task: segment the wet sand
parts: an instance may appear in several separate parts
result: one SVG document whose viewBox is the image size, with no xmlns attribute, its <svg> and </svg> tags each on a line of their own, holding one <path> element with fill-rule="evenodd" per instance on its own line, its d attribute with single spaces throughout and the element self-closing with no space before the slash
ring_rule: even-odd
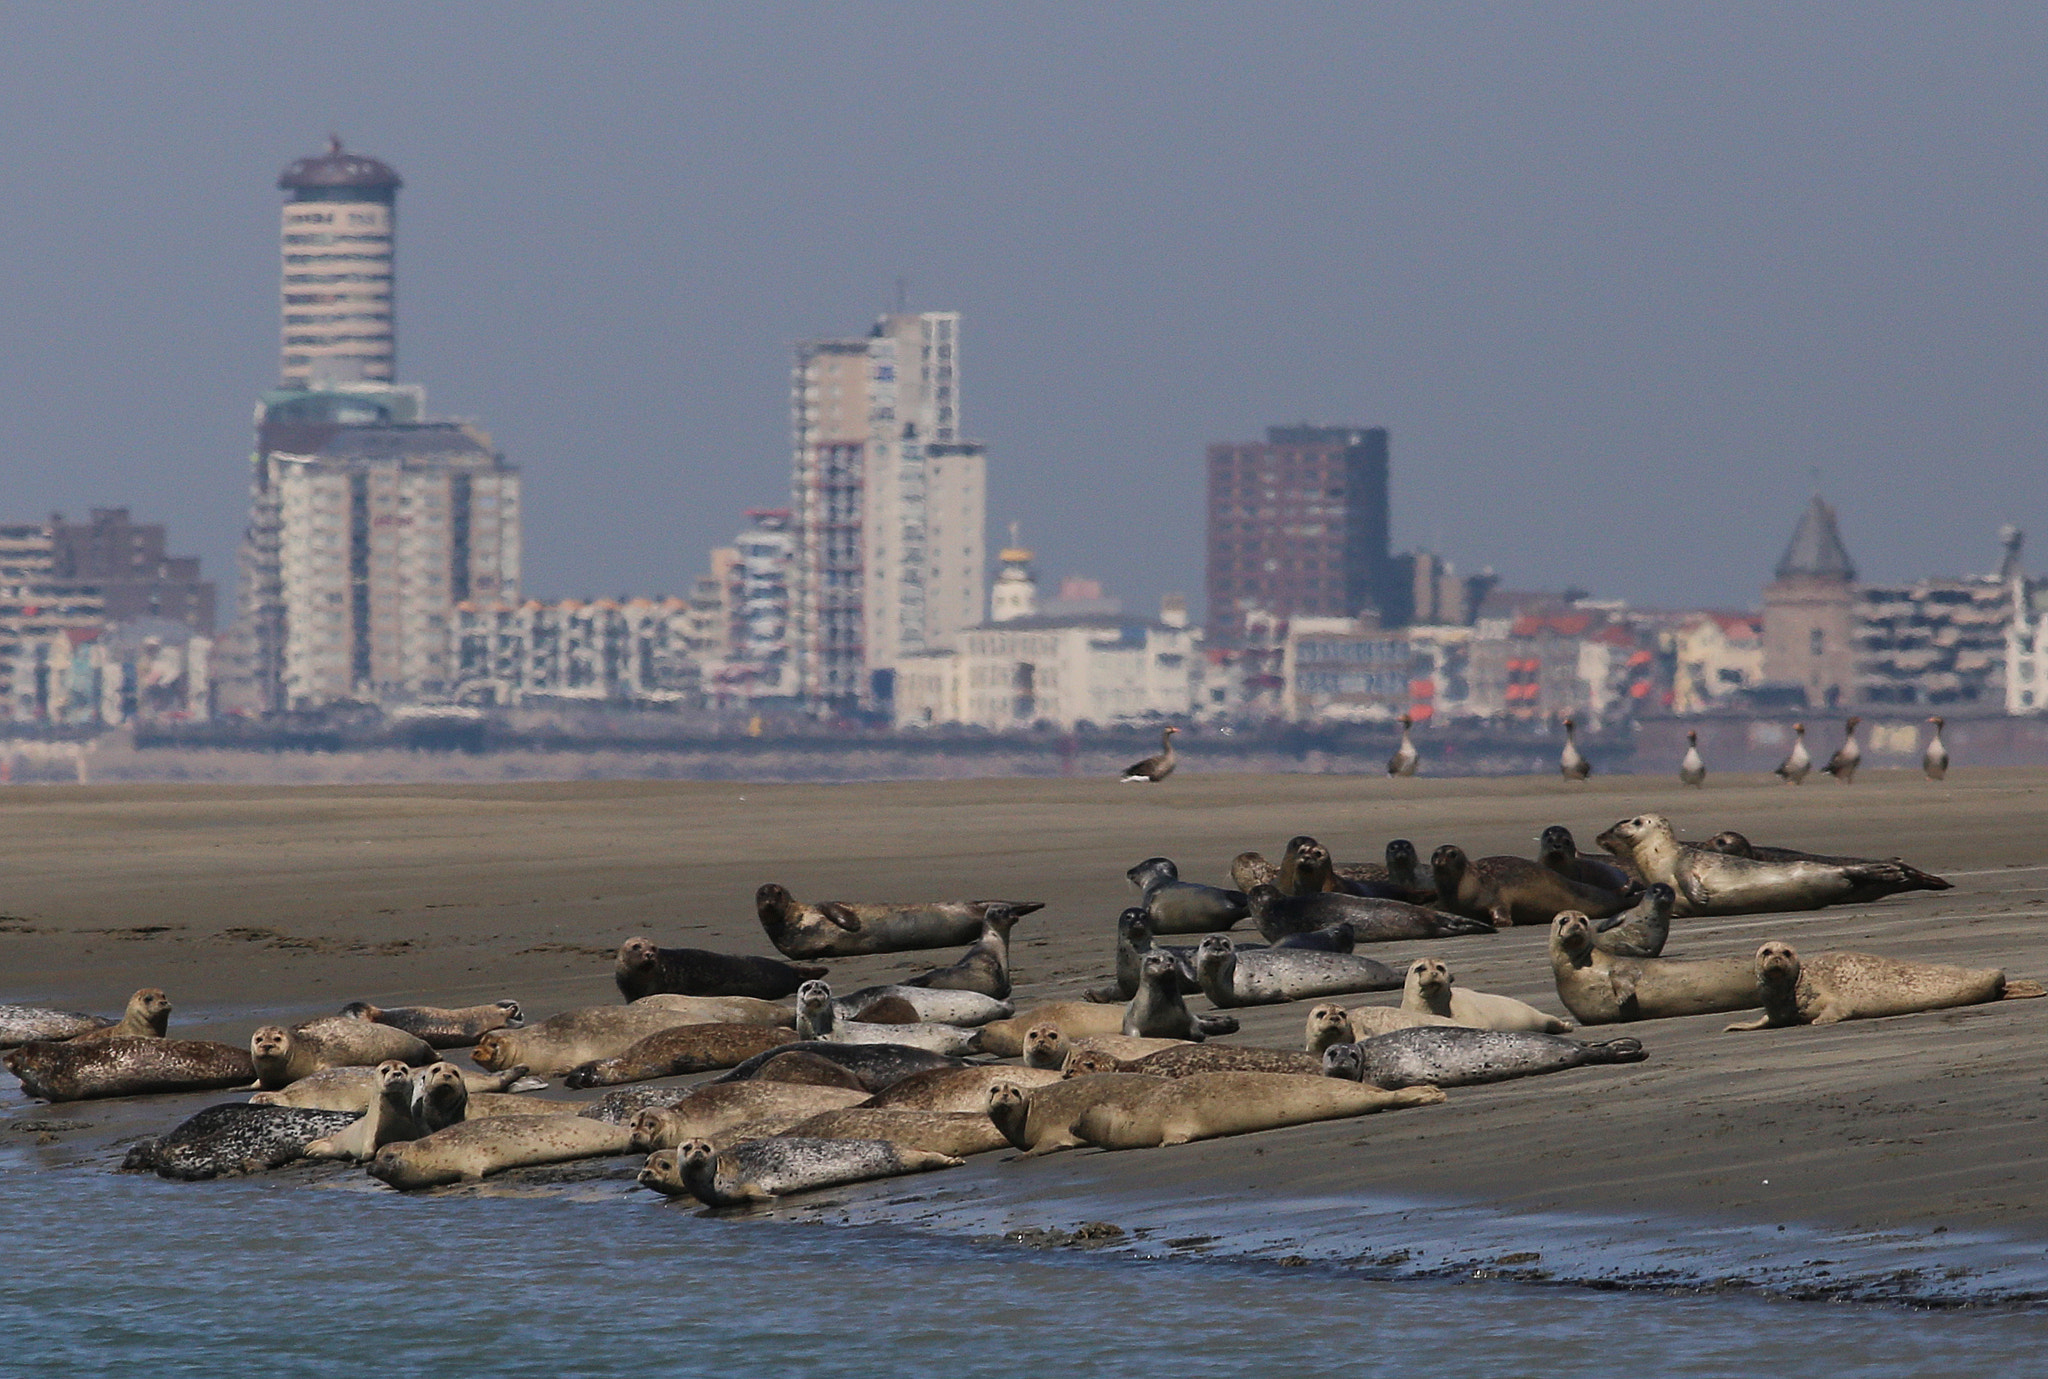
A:
<svg viewBox="0 0 2048 1379">
<path fill-rule="evenodd" d="M 1221 883 L 1230 856 L 1312 832 L 1342 860 L 1374 859 L 1387 837 L 1529 855 L 1544 824 L 1566 822 L 1585 846 L 1613 820 L 1648 808 L 1671 813 L 1684 837 L 1737 827 L 1757 842 L 1908 860 L 1954 879 L 1955 890 L 1808 914 L 1677 922 L 1667 956 L 1749 955 L 1763 938 L 2048 975 L 2048 770 L 1958 771 L 1942 786 L 1908 773 L 1865 773 L 1852 788 L 1822 779 L 1799 788 L 1715 779 L 1704 792 L 1649 778 L 1390 781 L 1371 777 L 1180 775 L 1158 787 L 1047 780 L 817 786 L 615 782 L 475 787 L 20 787 L 0 792 L 0 818 L 13 842 L 0 923 L 0 998 L 116 1012 L 133 987 L 160 984 L 180 1007 L 172 1029 L 241 1042 L 255 1023 L 332 1011 L 345 1001 L 464 1003 L 512 995 L 534 1020 L 572 1006 L 614 1002 L 610 953 L 624 937 L 769 954 L 750 899 L 770 879 L 812 899 L 1003 897 L 1046 901 L 1015 935 L 1020 1003 L 1075 994 L 1110 971 L 1113 918 L 1131 896 L 1122 871 L 1149 854 L 1175 857 L 1184 877 Z M 1722 1035 L 1725 1015 L 1633 1024 L 1650 1061 L 1454 1091 L 1444 1106 L 1149 1153 L 1075 1153 L 1023 1164 L 990 1154 L 945 1177 L 945 1187 L 1159 1192 L 1423 1197 L 1515 1213 L 1554 1210 L 1880 1228 L 1972 1227 L 2048 1236 L 2048 1151 L 2040 1132 L 2048 999 L 1826 1027 Z M 170 1124 L 211 1097 L 27 1108 L 10 1086 L 7 1137 L 51 1162 L 115 1157 L 109 1141 Z M 1541 930 L 1369 949 L 1396 966 L 1428 947 L 1448 958 L 1463 985 L 1512 994 L 1559 1013 Z M 1246 1012 L 1239 1041 L 1297 1047 L 1307 1002 Z M 946 955 L 905 954 L 836 963 L 841 989 L 922 970 Z"/>
</svg>

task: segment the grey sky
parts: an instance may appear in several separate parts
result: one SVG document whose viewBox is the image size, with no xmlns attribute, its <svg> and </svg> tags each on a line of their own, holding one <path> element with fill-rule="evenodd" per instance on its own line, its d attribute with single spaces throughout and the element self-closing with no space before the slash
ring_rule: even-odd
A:
<svg viewBox="0 0 2048 1379">
<path fill-rule="evenodd" d="M 170 524 L 225 588 L 242 515 L 251 401 L 276 378 L 277 171 L 333 131 L 400 169 L 400 370 L 444 412 L 481 418 L 528 477 L 526 588 L 539 596 L 679 591 L 746 506 L 786 503 L 788 349 L 799 337 L 859 333 L 907 276 L 912 306 L 963 310 L 966 430 L 991 443 L 991 529 L 1019 517 L 1045 577 L 1090 572 L 1134 600 L 1201 586 L 1202 446 L 1299 419 L 1391 427 L 1397 545 L 1426 544 L 1522 586 L 1574 584 L 1651 603 L 1752 602 L 1819 468 L 1866 579 L 1991 567 L 1999 522 L 2043 527 L 2043 291 L 2048 15 L 2038 7 L 1296 6 L 510 6 L 11 6 L 0 30 L 0 170 L 5 170 L 3 518 L 122 502 Z"/>
</svg>

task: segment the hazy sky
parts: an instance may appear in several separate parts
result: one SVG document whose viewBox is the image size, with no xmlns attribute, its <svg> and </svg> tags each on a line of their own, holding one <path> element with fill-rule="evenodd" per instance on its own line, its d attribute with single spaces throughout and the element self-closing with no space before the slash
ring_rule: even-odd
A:
<svg viewBox="0 0 2048 1379">
<path fill-rule="evenodd" d="M 5 368 L 0 519 L 126 502 L 201 556 L 227 598 L 243 514 L 252 399 L 277 378 L 277 172 L 333 132 L 400 169 L 399 368 L 443 412 L 482 419 L 527 478 L 527 591 L 544 596 L 680 591 L 747 506 L 787 503 L 789 349 L 800 338 L 861 333 L 906 277 L 912 307 L 962 310 L 965 430 L 991 445 L 991 531 L 1020 518 L 1044 579 L 1088 572 L 1134 601 L 1202 587 L 1202 449 L 1298 419 L 1391 427 L 1397 545 L 1425 545 L 1526 588 L 1566 584 L 1658 604 L 1753 602 L 1818 471 L 1867 579 L 1991 568 L 2000 521 L 2048 532 L 2043 475 L 2048 13 L 2038 6 L 1055 6 L 197 5 L 11 5 L 0 20 Z"/>
</svg>

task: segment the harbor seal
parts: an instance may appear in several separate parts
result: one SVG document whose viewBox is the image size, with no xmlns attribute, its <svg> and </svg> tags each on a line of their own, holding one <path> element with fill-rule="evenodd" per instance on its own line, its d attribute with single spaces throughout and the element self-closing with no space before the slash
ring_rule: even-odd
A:
<svg viewBox="0 0 2048 1379">
<path fill-rule="evenodd" d="M 1180 880 L 1175 862 L 1165 857 L 1151 857 L 1126 870 L 1127 880 L 1142 893 L 1141 909 L 1154 933 L 1168 934 L 1217 932 L 1228 929 L 1250 914 L 1244 892 Z"/>
<path fill-rule="evenodd" d="M 1125 1089 L 1156 1084 L 1158 1080 L 1143 1074 L 1107 1072 L 1062 1079 L 1031 1088 L 1012 1080 L 997 1080 L 988 1088 L 987 1115 L 1013 1146 L 1022 1151 L 1021 1157 L 1033 1157 L 1080 1145 L 1073 1127 L 1083 1111 L 1099 1099 Z"/>
<path fill-rule="evenodd" d="M 1047 1023 L 1033 1027 L 1026 1035 L 1023 1059 L 1027 1068 L 1063 1069 L 1069 1056 L 1077 1049 L 1105 1050 L 1120 1059 L 1134 1059 L 1163 1048 L 1179 1046 L 1189 1041 L 1174 1039 L 1161 1039 L 1119 1035 L 1084 1036 L 1077 1040 L 1070 1040 L 1054 1025 Z"/>
<path fill-rule="evenodd" d="M 1790 944 L 1769 940 L 1758 948 L 1754 961 L 1764 1012 L 1757 1020 L 1728 1024 L 1725 1031 L 1746 1031 L 1802 1024 L 1830 1024 L 1846 1020 L 1874 1018 L 1986 1003 L 2021 996 L 2033 997 L 2044 994 L 2038 983 L 2009 984 L 2003 971 L 1905 961 L 1866 953 L 1827 950 L 1804 962 Z"/>
<path fill-rule="evenodd" d="M 1601 951 L 1620 956 L 1641 957 L 1659 957 L 1668 939 L 1675 894 L 1670 886 L 1658 881 L 1649 887 L 1634 909 L 1602 921 L 1594 930 L 1594 945 Z"/>
<path fill-rule="evenodd" d="M 93 1014 L 14 1004 L 0 1005 L 0 1049 L 12 1048 L 30 1042 L 58 1042 L 67 1041 L 92 1030 L 109 1028 L 118 1022 Z"/>
<path fill-rule="evenodd" d="M 1060 1081 L 1058 1071 L 1014 1066 L 977 1065 L 979 1066 L 927 1070 L 913 1075 L 874 1095 L 866 1104 L 873 1109 L 901 1109 L 985 1114 L 990 1088 L 998 1082 L 1007 1082 L 1029 1088 Z"/>
<path fill-rule="evenodd" d="M 531 1027 L 493 1031 L 482 1036 L 470 1056 L 479 1067 L 495 1070 L 523 1063 L 541 1076 L 562 1075 L 586 1063 L 619 1057 L 643 1038 L 666 1029 L 687 1025 L 722 1023 L 773 1025 L 793 1023 L 793 1015 L 785 1007 L 747 997 L 702 998 L 657 994 L 624 1006 L 589 1007 L 564 1012 Z"/>
<path fill-rule="evenodd" d="M 1816 862 L 1844 866 L 1899 859 L 1885 859 L 1840 855 L 1821 854 L 1788 848 L 1753 844 L 1744 834 L 1734 830 L 1724 830 L 1698 846 L 1708 851 L 1764 862 Z M 1680 840 L 1680 847 L 1696 846 Z"/>
<path fill-rule="evenodd" d="M 999 904 L 989 906 L 983 918 L 981 936 L 955 963 L 928 971 L 901 983 L 904 987 L 974 993 L 1000 1001 L 1011 995 L 1009 935 L 1019 916 L 1015 910 Z"/>
<path fill-rule="evenodd" d="M 0 1057 L 0 1064 L 17 1077 L 28 1096 L 55 1102 L 175 1092 L 203 1091 L 248 1086 L 257 1076 L 249 1051 L 213 1041 L 126 1037 L 82 1045 L 74 1041 L 26 1043 Z"/>
<path fill-rule="evenodd" d="M 1423 908 L 1400 901 L 1325 892 L 1297 897 L 1283 896 L 1276 886 L 1258 885 L 1249 894 L 1253 917 L 1262 936 L 1274 944 L 1289 935 L 1328 928 L 1341 923 L 1350 925 L 1355 943 L 1446 937 L 1496 932 L 1495 925 L 1485 918 L 1474 918 Z"/>
<path fill-rule="evenodd" d="M 606 1086 L 731 1068 L 757 1054 L 798 1040 L 798 1032 L 783 1026 L 720 1024 L 698 1024 L 672 1027 L 643 1037 L 614 1058 L 589 1061 L 570 1070 L 563 1078 L 564 1086 L 573 1089 Z"/>
<path fill-rule="evenodd" d="M 1126 1036 L 1179 1039 L 1198 1042 L 1209 1037 L 1237 1032 L 1240 1023 L 1232 1016 L 1196 1015 L 1188 1011 L 1178 988 L 1176 965 L 1165 954 L 1152 954 L 1142 965 L 1139 991 L 1124 1009 L 1119 1033 Z M 1229 942 L 1218 935 L 1203 942 Z"/>
<path fill-rule="evenodd" d="M 1298 896 L 1324 892 L 1401 900 L 1409 899 L 1405 889 L 1375 880 L 1366 880 L 1345 874 L 1336 867 L 1328 850 L 1315 838 L 1303 834 L 1289 841 L 1284 852 L 1278 881 L 1274 883 L 1283 895 Z"/>
<path fill-rule="evenodd" d="M 1639 894 L 1644 886 L 1641 879 L 1617 861 L 1580 852 L 1570 829 L 1562 825 L 1552 825 L 1545 828 L 1539 838 L 1538 860 L 1540 864 L 1579 884 L 1626 894 Z"/>
<path fill-rule="evenodd" d="M 339 1159 L 357 1163 L 367 1160 L 384 1144 L 417 1138 L 424 1132 L 413 1116 L 413 1079 L 411 1066 L 397 1060 L 385 1060 L 372 1069 L 379 1092 L 363 1114 L 337 1134 L 307 1143 L 302 1156 L 318 1160 Z M 461 1086 L 459 1072 L 455 1084 Z"/>
<path fill-rule="evenodd" d="M 614 981 L 622 995 L 629 1002 L 654 994 L 675 994 L 701 997 L 738 996 L 777 1001 L 792 995 L 802 982 L 826 976 L 829 969 L 813 964 L 793 964 L 769 958 L 730 955 L 694 948 L 662 948 L 648 936 L 637 936 L 622 943 L 615 958 Z"/>
<path fill-rule="evenodd" d="M 1417 1085 L 1445 1087 L 1485 1084 L 1594 1064 L 1640 1063 L 1647 1057 L 1639 1040 L 1628 1038 L 1590 1044 L 1543 1033 L 1469 1028 L 1414 1028 L 1382 1034 L 1365 1041 L 1333 1045 L 1321 1056 L 1325 1075 L 1389 1089 Z"/>
<path fill-rule="evenodd" d="M 1327 1078 L 1259 1072 L 1211 1072 L 1170 1079 L 1140 1078 L 1140 1085 L 1107 1089 L 1082 1109 L 1073 1123 L 1075 1139 L 1108 1150 L 1151 1148 L 1442 1102 L 1445 1094 L 1433 1085 L 1389 1090 Z M 1090 1079 L 1078 1079 L 1069 1085 L 1083 1085 Z"/>
<path fill-rule="evenodd" d="M 1240 1045 L 1182 1043 L 1132 1059 L 1118 1059 L 1111 1070 L 1167 1078 L 1178 1078 L 1213 1072 L 1250 1072 L 1315 1076 L 1323 1072 L 1320 1059 L 1299 1051 Z"/>
<path fill-rule="evenodd" d="M 804 1041 L 760 1054 L 712 1080 L 714 1085 L 755 1079 L 780 1080 L 778 1064 L 799 1064 L 806 1078 L 816 1077 L 811 1065 L 822 1062 L 840 1067 L 872 1095 L 913 1074 L 937 1068 L 957 1068 L 966 1065 L 963 1059 L 927 1049 L 894 1044 L 849 1044 L 820 1041 Z"/>
<path fill-rule="evenodd" d="M 1050 1023 L 1069 1039 L 1086 1035 L 1123 1033 L 1124 1008 L 1120 1005 L 1107 1005 L 1084 1002 L 1054 1002 L 1032 1007 L 1011 1018 L 982 1026 L 977 1035 L 976 1051 L 998 1057 L 1021 1057 L 1025 1035 L 1033 1026 Z"/>
<path fill-rule="evenodd" d="M 877 1003 L 886 1000 L 900 1001 L 913 1009 L 915 1021 L 928 1021 L 965 1027 L 982 1025 L 1012 1015 L 1015 1007 L 1006 999 L 997 999 L 976 992 L 939 989 L 897 984 L 869 986 L 833 1000 L 837 1020 L 868 1020 Z M 911 1023 L 907 1020 L 891 1020 L 886 1023 Z"/>
<path fill-rule="evenodd" d="M 441 1061 L 419 1070 L 410 1077 L 408 1083 L 408 1109 L 418 1132 L 413 1138 L 431 1134 L 468 1119 L 471 1114 L 471 1101 L 466 1080 L 461 1070 L 451 1063 Z M 536 1107 L 511 1114 L 552 1114 Z"/>
<path fill-rule="evenodd" d="M 1413 1013 L 1435 1015 L 1474 1029 L 1560 1033 L 1573 1029 L 1571 1022 L 1551 1015 L 1515 998 L 1456 987 L 1449 966 L 1439 959 L 1426 957 L 1415 960 L 1409 967 L 1403 987 L 1402 1008 Z"/>
<path fill-rule="evenodd" d="M 749 1206 L 794 1193 L 900 1175 L 960 1166 L 962 1159 L 949 1155 L 905 1148 L 878 1140 L 828 1139 L 777 1137 L 747 1141 L 719 1151 L 702 1138 L 650 1157 L 638 1176 L 642 1185 L 669 1195 L 680 1195 L 677 1188 L 713 1207 Z"/>
<path fill-rule="evenodd" d="M 1769 863 L 1750 860 L 1679 844 L 1667 817 L 1649 813 L 1618 822 L 1600 836 L 1601 845 L 1631 858 L 1647 882 L 1662 882 L 1675 890 L 1674 914 L 1681 916 L 1738 914 L 1816 909 L 1835 904 L 1864 903 L 1904 891 L 1949 889 L 1949 882 L 1897 861 L 1841 865 L 1816 862 Z"/>
<path fill-rule="evenodd" d="M 753 1123 L 776 1123 L 778 1132 L 817 1114 L 864 1104 L 869 1095 L 863 1090 L 753 1080 L 745 1082 L 698 1087 L 666 1107 L 645 1109 L 629 1121 L 632 1149 L 643 1152 L 675 1147 L 692 1138 L 710 1138 L 741 1125 Z"/>
<path fill-rule="evenodd" d="M 322 1070 L 276 1091 L 258 1091 L 249 1098 L 250 1103 L 347 1112 L 358 1115 L 367 1110 L 378 1093 L 379 1084 L 373 1067 L 354 1066 Z M 544 1080 L 531 1077 L 524 1066 L 516 1066 L 497 1073 L 464 1072 L 465 1087 L 471 1095 L 544 1089 L 548 1084 Z"/>
<path fill-rule="evenodd" d="M 780 1133 L 781 1137 L 838 1140 L 881 1140 L 902 1149 L 933 1153 L 961 1159 L 1007 1147 L 1008 1141 L 983 1112 L 937 1112 L 863 1107 L 826 1111 L 810 1117 Z"/>
<path fill-rule="evenodd" d="M 436 1050 L 474 1045 L 482 1035 L 496 1029 L 521 1027 L 524 1021 L 518 1001 L 506 999 L 462 1008 L 422 1006 L 384 1008 L 359 1000 L 342 1008 L 341 1016 L 390 1026 L 415 1036 Z"/>
<path fill-rule="evenodd" d="M 371 1066 L 392 1058 L 413 1066 L 423 1066 L 437 1060 L 438 1055 L 427 1043 L 397 1028 L 362 1020 L 334 1018 L 306 1023 L 291 1030 L 275 1025 L 261 1027 L 251 1036 L 250 1051 L 259 1084 L 266 1090 L 277 1090 L 312 1073 L 336 1067 Z"/>
<path fill-rule="evenodd" d="M 625 1154 L 630 1144 L 630 1129 L 593 1119 L 564 1115 L 500 1116 L 463 1121 L 417 1140 L 386 1145 L 369 1162 L 367 1172 L 397 1190 L 410 1191 L 461 1181 L 473 1181 L 509 1168 Z"/>
<path fill-rule="evenodd" d="M 852 956 L 964 945 L 977 941 L 990 906 L 1003 905 L 1020 917 L 1043 908 L 1043 902 L 1003 900 L 927 902 L 902 904 L 829 902 L 800 903 L 782 886 L 770 882 L 757 890 L 757 915 L 772 944 L 787 957 L 797 959 Z"/>
<path fill-rule="evenodd" d="M 1089 991 L 1090 1001 L 1124 1002 L 1136 995 L 1144 957 L 1153 952 L 1165 953 L 1176 962 L 1180 990 L 1187 995 L 1200 990 L 1193 966 L 1194 948 L 1156 944 L 1147 909 L 1129 906 L 1119 915 L 1116 928 L 1115 982 L 1111 985 Z"/>
<path fill-rule="evenodd" d="M 1600 919 L 1630 909 L 1640 890 L 1618 892 L 1581 884 L 1525 857 L 1493 856 L 1470 860 L 1459 846 L 1447 844 L 1433 852 L 1432 863 L 1441 907 L 1454 913 L 1487 920 L 1502 928 L 1518 924 L 1548 924 L 1560 911 L 1575 910 Z"/>
<path fill-rule="evenodd" d="M 1336 869 L 1339 875 L 1351 880 L 1371 883 L 1390 888 L 1391 897 L 1424 907 L 1433 906 L 1437 900 L 1433 876 L 1422 863 L 1413 841 L 1397 838 L 1386 843 L 1383 853 L 1384 863 L 1340 863 Z"/>
<path fill-rule="evenodd" d="M 142 1140 L 130 1148 L 121 1166 L 124 1171 L 154 1172 L 167 1179 L 193 1181 L 272 1170 L 301 1159 L 308 1144 L 344 1131 L 357 1117 L 348 1113 L 302 1108 L 223 1103 L 200 1110 L 163 1136 Z"/>
<path fill-rule="evenodd" d="M 1395 1030 L 1420 1027 L 1469 1028 L 1456 1019 L 1424 1011 L 1413 1011 L 1399 1007 L 1359 1006 L 1348 1009 L 1338 1003 L 1324 1003 L 1312 1007 L 1306 1020 L 1304 1040 L 1305 1052 L 1319 1056 L 1333 1044 L 1357 1042 Z"/>
<path fill-rule="evenodd" d="M 159 988 L 142 988 L 133 993 L 127 1003 L 122 1020 L 105 1028 L 91 1029 L 74 1036 L 73 1043 L 87 1043 L 122 1037 L 141 1038 L 166 1038 L 172 1004 L 166 994 Z"/>
<path fill-rule="evenodd" d="M 796 1033 L 801 1040 L 837 1043 L 886 1044 L 928 1049 L 941 1054 L 956 1055 L 967 1053 L 975 1047 L 975 1031 L 928 1021 L 911 1024 L 887 1024 L 858 1021 L 840 1023 L 836 1018 L 829 984 L 815 979 L 798 988 Z"/>
<path fill-rule="evenodd" d="M 1566 912 L 1553 921 L 1550 938 L 1550 959 L 1560 1000 L 1577 1020 L 1589 1025 L 1751 1009 L 1763 1004 L 1753 963 L 1744 959 L 1679 960 L 1621 957 L 1594 948 L 1591 922 L 1584 916 Z"/>
<path fill-rule="evenodd" d="M 1218 1009 L 1278 1003 L 1344 993 L 1396 989 L 1403 979 L 1393 968 L 1366 957 L 1351 954 L 1290 949 L 1237 950 L 1226 935 L 1213 935 L 1204 939 L 1197 949 L 1196 968 L 1202 991 Z"/>
<path fill-rule="evenodd" d="M 1230 864 L 1229 872 L 1233 885 L 1248 898 L 1251 891 L 1259 885 L 1271 885 L 1277 889 L 1279 878 L 1279 866 L 1255 851 L 1247 851 L 1237 855 Z"/>
</svg>

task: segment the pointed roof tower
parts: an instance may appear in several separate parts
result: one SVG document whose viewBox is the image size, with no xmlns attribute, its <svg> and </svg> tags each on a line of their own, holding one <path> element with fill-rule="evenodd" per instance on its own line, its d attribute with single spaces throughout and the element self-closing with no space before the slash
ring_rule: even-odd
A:
<svg viewBox="0 0 2048 1379">
<path fill-rule="evenodd" d="M 1803 515 L 1775 571 L 1778 580 L 1804 577 L 1850 582 L 1856 580 L 1856 569 L 1841 538 L 1834 512 L 1817 493 Z"/>
</svg>

